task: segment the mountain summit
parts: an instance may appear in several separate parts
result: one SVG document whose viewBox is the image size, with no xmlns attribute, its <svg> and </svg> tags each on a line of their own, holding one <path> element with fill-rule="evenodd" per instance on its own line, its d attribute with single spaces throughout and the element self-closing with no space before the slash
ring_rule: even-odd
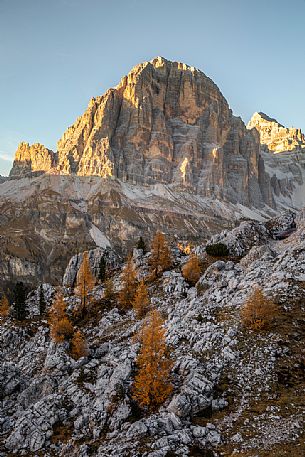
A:
<svg viewBox="0 0 305 457">
<path fill-rule="evenodd" d="M 182 63 L 172 62 L 161 57 L 149 61 L 136 66 L 120 82 L 116 87 L 108 90 L 104 95 L 91 99 L 85 113 L 66 131 L 58 142 L 57 171 L 61 174 L 75 174 L 81 176 L 90 176 L 111 177 L 137 184 L 173 184 L 194 189 L 198 193 L 205 196 L 215 196 L 232 201 L 258 205 L 263 202 L 258 181 L 259 140 L 257 136 L 247 130 L 240 119 L 233 116 L 227 102 L 215 84 L 201 71 Z M 24 170 L 23 160 L 17 155 L 11 175 L 20 176 Z M 41 170 L 48 171 L 43 164 Z"/>
<path fill-rule="evenodd" d="M 291 152 L 305 152 L 305 137 L 300 128 L 289 128 L 285 127 L 276 120 L 261 112 L 254 113 L 247 126 L 250 129 L 254 128 L 260 133 L 260 140 L 263 146 L 272 153 Z"/>
</svg>

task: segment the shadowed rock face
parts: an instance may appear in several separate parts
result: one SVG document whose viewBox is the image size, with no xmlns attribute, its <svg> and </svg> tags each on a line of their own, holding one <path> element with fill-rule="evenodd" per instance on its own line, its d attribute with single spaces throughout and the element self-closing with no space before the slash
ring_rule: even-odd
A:
<svg viewBox="0 0 305 457">
<path fill-rule="evenodd" d="M 260 112 L 253 115 L 247 126 L 250 129 L 255 128 L 260 136 L 260 141 L 263 146 L 265 146 L 265 150 L 275 153 L 279 153 L 287 151 L 296 152 L 305 152 L 305 137 L 301 130 L 297 128 L 286 128 L 275 119 L 271 118 L 262 112 Z"/>
<path fill-rule="evenodd" d="M 95 177 L 46 175 L 37 177 L 9 180 L 0 185 L 0 283 L 14 281 L 18 278 L 26 283 L 37 284 L 42 281 L 50 281 L 54 284 L 61 283 L 63 274 L 71 256 L 87 249 L 98 247 L 105 248 L 109 246 L 117 252 L 126 254 L 135 246 L 141 234 L 148 245 L 156 230 L 161 230 L 166 233 L 171 243 L 176 244 L 178 239 L 199 242 L 226 227 L 231 227 L 242 214 L 234 205 L 205 199 L 193 194 L 175 191 L 163 184 L 149 187 L 137 186 L 115 180 L 108 180 Z"/>
<path fill-rule="evenodd" d="M 151 61 L 136 66 L 119 84 L 116 88 L 108 90 L 103 96 L 92 99 L 86 111 L 64 134 L 58 145 L 58 168 L 61 173 L 84 175 L 112 176 L 136 184 L 172 183 L 176 185 L 192 189 L 204 196 L 213 196 L 234 202 L 259 205 L 263 201 L 258 182 L 259 142 L 254 132 L 248 132 L 240 118 L 233 117 L 227 102 L 215 84 L 200 71 L 192 67 L 158 57 Z"/>
</svg>

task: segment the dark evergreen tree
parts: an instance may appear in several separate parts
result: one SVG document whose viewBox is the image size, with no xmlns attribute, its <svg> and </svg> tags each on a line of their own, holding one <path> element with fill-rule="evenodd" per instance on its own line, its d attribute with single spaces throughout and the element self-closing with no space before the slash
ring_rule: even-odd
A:
<svg viewBox="0 0 305 457">
<path fill-rule="evenodd" d="M 45 313 L 46 307 L 46 303 L 43 288 L 42 284 L 41 283 L 39 290 L 39 309 L 40 315 L 43 315 Z"/>
<path fill-rule="evenodd" d="M 221 243 L 217 243 L 215 244 L 207 245 L 206 248 L 206 253 L 209 255 L 216 257 L 224 257 L 229 255 L 229 250 L 227 246 L 225 244 Z"/>
<path fill-rule="evenodd" d="M 143 236 L 141 236 L 138 241 L 137 245 L 137 249 L 142 249 L 144 255 L 146 252 L 146 246 L 144 241 L 142 237 Z"/>
<path fill-rule="evenodd" d="M 26 307 L 25 303 L 26 297 L 26 293 L 25 288 L 23 282 L 17 282 L 14 291 L 14 301 L 13 305 L 14 313 L 15 318 L 19 320 L 24 320 L 26 316 Z"/>
<path fill-rule="evenodd" d="M 106 266 L 107 268 L 105 256 L 103 255 L 100 260 L 99 267 L 99 280 L 102 282 L 104 282 L 106 278 Z"/>
</svg>

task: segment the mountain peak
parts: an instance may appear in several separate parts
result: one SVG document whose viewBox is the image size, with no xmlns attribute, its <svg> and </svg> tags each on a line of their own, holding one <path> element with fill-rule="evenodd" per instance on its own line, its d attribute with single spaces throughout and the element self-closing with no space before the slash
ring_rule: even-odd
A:
<svg viewBox="0 0 305 457">
<path fill-rule="evenodd" d="M 133 81 L 134 82 L 141 76 L 143 76 L 143 72 L 152 70 L 161 73 L 165 70 L 166 74 L 173 72 L 189 72 L 193 74 L 197 74 L 201 77 L 209 79 L 212 82 L 203 72 L 197 69 L 182 62 L 174 61 L 167 59 L 162 56 L 157 56 L 150 60 L 142 62 L 136 65 L 131 69 L 127 75 L 122 78 L 120 82 L 116 88 L 120 88 L 126 84 L 126 81 L 129 82 Z"/>
<path fill-rule="evenodd" d="M 284 127 L 283 125 L 279 123 L 276 119 L 269 116 L 266 113 L 262 112 L 255 112 L 252 116 L 249 122 L 249 123 L 257 121 L 263 122 L 263 121 L 275 123 L 282 127 Z"/>
<path fill-rule="evenodd" d="M 31 176 L 33 174 L 39 174 L 44 173 L 50 171 L 54 167 L 55 163 L 55 156 L 54 152 L 50 150 L 40 143 L 36 143 L 31 145 L 25 142 L 21 142 L 18 146 L 15 155 L 13 166 L 10 172 L 10 177 L 16 178 L 17 177 Z"/>
<path fill-rule="evenodd" d="M 203 73 L 199 70 L 195 69 L 195 67 L 191 66 L 188 65 L 182 62 L 174 61 L 169 60 L 161 56 L 158 56 L 149 61 L 155 68 L 166 66 L 172 66 L 176 67 L 181 70 L 188 70 L 193 72 L 197 70 L 198 71 L 200 71 L 200 73 Z"/>
<path fill-rule="evenodd" d="M 249 152 L 255 156 L 259 153 L 259 145 L 256 137 L 247 131 L 242 121 L 233 116 L 226 100 L 214 82 L 203 73 L 193 67 L 158 56 L 136 66 L 122 78 L 118 86 L 109 90 L 103 95 L 91 101 L 86 112 L 67 130 L 58 144 L 58 166 L 61 173 L 85 176 L 92 175 L 116 178 L 136 184 L 168 184 L 190 188 L 203 195 L 210 196 L 216 194 L 220 197 L 227 193 L 229 201 L 247 198 L 248 192 L 238 193 L 234 183 L 239 180 L 241 187 L 247 180 L 245 176 L 233 176 L 233 168 L 220 164 L 224 155 L 247 160 Z M 211 168 L 210 173 L 206 172 L 207 168 Z M 246 169 L 241 172 L 247 173 Z"/>
<path fill-rule="evenodd" d="M 275 153 L 279 153 L 288 151 L 293 152 L 300 152 L 305 150 L 305 137 L 301 130 L 297 128 L 288 128 L 279 123 L 275 118 L 272 118 L 262 112 L 255 112 L 247 125 L 248 130 L 254 128 L 259 132 L 261 144 L 271 152 Z"/>
</svg>

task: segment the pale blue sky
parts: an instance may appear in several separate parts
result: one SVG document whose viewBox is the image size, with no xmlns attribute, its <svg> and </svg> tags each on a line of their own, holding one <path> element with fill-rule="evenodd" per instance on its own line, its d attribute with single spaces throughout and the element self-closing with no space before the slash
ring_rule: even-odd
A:
<svg viewBox="0 0 305 457">
<path fill-rule="evenodd" d="M 195 66 L 212 78 L 220 88 L 236 115 L 240 115 L 246 123 L 254 111 L 263 111 L 288 126 L 300 127 L 305 131 L 305 0 L 131 0 L 0 0 L 0 174 L 7 174 L 16 148 L 20 141 L 40 142 L 55 150 L 57 141 L 65 130 L 84 110 L 90 98 L 101 94 L 108 88 L 117 84 L 122 76 L 138 63 L 159 55 Z"/>
</svg>

